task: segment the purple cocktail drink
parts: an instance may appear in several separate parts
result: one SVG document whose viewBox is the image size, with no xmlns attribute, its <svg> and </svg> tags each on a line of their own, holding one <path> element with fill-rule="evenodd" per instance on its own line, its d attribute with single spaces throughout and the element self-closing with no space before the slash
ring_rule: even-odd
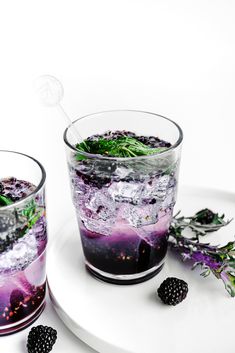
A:
<svg viewBox="0 0 235 353">
<path fill-rule="evenodd" d="M 43 169 L 43 176 L 40 185 L 35 185 L 34 183 L 13 177 L 9 177 L 0 179 L 0 335 L 12 333 L 25 327 L 38 317 L 44 306 L 46 283 L 46 274 L 45 270 L 46 260 L 46 256 L 45 252 L 47 241 L 45 210 L 44 187 L 45 174 Z M 7 158 L 6 155 L 10 156 L 9 161 L 11 163 L 11 157 L 18 158 L 31 158 L 17 153 L 0 151 L 0 160 L 4 153 L 4 158 L 3 165 Z M 38 163 L 38 168 L 42 168 Z M 37 178 L 33 178 L 35 182 Z"/>
<path fill-rule="evenodd" d="M 73 200 L 76 210 L 87 269 L 94 275 L 99 278 L 112 283 L 137 283 L 152 277 L 160 270 L 163 264 L 167 249 L 167 235 L 172 216 L 176 195 L 179 160 L 179 148 L 173 145 L 174 141 L 162 139 L 156 136 L 143 136 L 126 130 L 118 131 L 113 130 L 105 133 L 96 134 L 88 137 L 84 143 L 77 145 L 75 150 L 68 150 L 68 158 Z M 116 152 L 122 155 L 128 153 L 128 157 L 114 158 Z M 65 133 L 65 141 L 68 142 L 68 129 Z"/>
</svg>

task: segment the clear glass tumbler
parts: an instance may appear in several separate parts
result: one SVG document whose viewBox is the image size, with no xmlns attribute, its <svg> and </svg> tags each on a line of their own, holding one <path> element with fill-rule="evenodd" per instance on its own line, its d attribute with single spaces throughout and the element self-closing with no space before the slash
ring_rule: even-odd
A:
<svg viewBox="0 0 235 353">
<path fill-rule="evenodd" d="M 46 250 L 47 238 L 45 208 L 45 198 L 44 194 L 46 174 L 44 168 L 38 161 L 33 158 L 23 154 L 15 152 L 0 150 L 0 157 L 1 172 L 0 177 L 0 199 L 1 203 L 0 210 L 0 335 L 12 333 L 22 329 L 27 326 L 37 318 L 43 310 L 45 301 L 46 279 Z M 14 200 L 4 206 L 4 200 L 11 196 Z"/>
<path fill-rule="evenodd" d="M 160 115 L 139 111 L 126 111 L 108 111 L 90 115 L 75 120 L 65 131 L 64 136 L 74 205 L 76 210 L 84 254 L 86 267 L 93 275 L 105 281 L 120 284 L 126 284 L 139 283 L 152 277 L 159 272 L 163 265 L 167 249 L 167 241 L 168 231 L 176 198 L 177 185 L 182 139 L 182 130 L 176 123 Z M 133 132 L 137 135 L 148 136 L 153 135 L 171 143 L 171 147 L 157 154 L 127 158 L 118 158 L 95 155 L 81 151 L 78 153 L 84 156 L 81 161 L 76 158 L 78 152 L 74 146 L 78 142 L 75 137 L 72 125 L 76 127 L 83 139 L 96 134 L 102 134 L 106 131 L 124 130 Z"/>
</svg>

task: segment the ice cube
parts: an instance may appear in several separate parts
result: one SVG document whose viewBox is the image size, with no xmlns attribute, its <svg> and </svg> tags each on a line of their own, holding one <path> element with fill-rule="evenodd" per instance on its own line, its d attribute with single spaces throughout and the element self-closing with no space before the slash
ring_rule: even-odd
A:
<svg viewBox="0 0 235 353">
<path fill-rule="evenodd" d="M 158 220 L 159 205 L 155 204 L 154 205 L 136 206 L 131 206 L 127 208 L 125 213 L 125 217 L 128 221 L 130 225 L 136 228 L 142 227 L 148 225 L 155 224 Z"/>
<path fill-rule="evenodd" d="M 95 216 L 95 218 L 97 218 L 101 219 L 105 221 L 108 221 L 111 216 L 111 218 L 115 217 L 116 206 L 115 203 L 107 192 L 106 190 L 100 190 L 99 192 L 98 190 L 86 205 L 86 207 L 92 211 Z"/>
<path fill-rule="evenodd" d="M 121 166 L 119 168 L 118 166 L 115 172 L 115 176 L 116 174 L 120 179 L 124 179 L 125 178 L 134 171 L 133 170 L 133 169 L 127 167 Z"/>
<path fill-rule="evenodd" d="M 86 228 L 92 232 L 107 236 L 111 235 L 112 231 L 112 227 L 113 223 L 112 221 L 108 222 L 103 221 L 98 219 L 89 218 L 85 218 L 84 217 L 83 222 Z"/>
<path fill-rule="evenodd" d="M 0 273 L 3 272 L 8 271 L 12 271 L 12 272 L 16 270 L 19 271 L 23 270 L 36 258 L 37 254 L 37 243 L 34 235 L 30 232 L 23 237 L 24 238 L 19 239 L 12 249 L 5 252 L 0 255 Z"/>
<path fill-rule="evenodd" d="M 12 255 L 12 259 L 13 258 L 17 260 L 24 257 L 27 252 L 27 246 L 25 242 L 23 241 L 21 241 L 17 243 L 14 247 L 14 251 L 12 252 L 8 252 L 8 255 Z"/>
<path fill-rule="evenodd" d="M 89 185 L 84 183 L 84 180 L 82 178 L 75 175 L 76 176 L 71 176 L 71 182 L 72 188 L 74 193 L 80 194 L 84 194 L 85 193 L 90 189 Z"/>
<path fill-rule="evenodd" d="M 141 195 L 143 191 L 144 185 L 141 183 L 135 182 L 137 183 L 131 182 L 123 182 L 119 181 L 121 182 L 114 182 L 109 188 L 109 192 L 113 199 L 117 202 L 125 202 L 133 204 L 137 204 L 140 203 L 141 199 Z"/>
<path fill-rule="evenodd" d="M 93 194 L 91 197 L 87 198 L 84 204 L 79 207 L 78 212 L 84 224 L 88 230 L 106 235 L 108 235 L 111 233 L 110 229 L 114 223 L 116 219 L 116 207 L 115 203 L 106 189 L 102 189 Z"/>
<path fill-rule="evenodd" d="M 175 193 L 176 191 L 174 187 L 170 188 L 169 188 L 165 197 L 164 201 L 162 203 L 162 208 L 165 209 L 169 208 L 173 208 L 175 204 L 175 195 L 176 197 Z"/>
<path fill-rule="evenodd" d="M 16 225 L 16 219 L 15 215 L 11 212 L 4 211 L 6 212 L 1 212 L 0 217 L 0 235 L 2 238 L 9 233 L 11 233 L 14 229 Z"/>
<path fill-rule="evenodd" d="M 143 190 L 142 197 L 145 202 L 147 202 L 153 199 L 156 199 L 156 201 L 162 201 L 166 197 L 168 189 L 170 186 L 170 176 L 168 175 L 164 175 L 159 177 L 158 177 L 148 181 L 145 186 Z"/>
</svg>

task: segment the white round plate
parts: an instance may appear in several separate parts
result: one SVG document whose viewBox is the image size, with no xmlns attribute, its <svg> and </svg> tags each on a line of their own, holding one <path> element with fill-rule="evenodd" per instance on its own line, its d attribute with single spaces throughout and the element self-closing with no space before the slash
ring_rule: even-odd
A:
<svg viewBox="0 0 235 353">
<path fill-rule="evenodd" d="M 235 299 L 230 297 L 224 288 L 222 280 L 218 280 L 212 275 L 206 278 L 200 277 L 200 269 L 191 271 L 190 267 L 169 251 L 163 270 L 154 278 L 141 284 L 121 286 L 104 283 L 92 277 L 85 269 L 76 219 L 72 217 L 66 221 L 57 235 L 49 252 L 47 270 L 51 297 L 57 313 L 67 326 L 82 340 L 101 353 L 190 353 L 198 352 L 217 353 L 222 351 L 233 352 L 232 340 L 234 333 Z M 174 211 L 181 209 L 183 215 L 191 215 L 200 209 L 207 207 L 219 213 L 225 213 L 228 218 L 235 216 L 235 195 L 225 192 L 198 188 L 184 187 L 179 190 L 177 204 Z M 174 276 L 185 280 L 189 286 L 189 292 L 187 297 L 179 306 L 172 307 L 162 304 L 156 295 L 156 291 L 162 281 L 169 276 Z M 228 240 L 233 240 L 235 232 L 235 220 L 225 228 L 216 233 L 207 236 L 207 240 L 215 244 L 225 244 Z"/>
</svg>

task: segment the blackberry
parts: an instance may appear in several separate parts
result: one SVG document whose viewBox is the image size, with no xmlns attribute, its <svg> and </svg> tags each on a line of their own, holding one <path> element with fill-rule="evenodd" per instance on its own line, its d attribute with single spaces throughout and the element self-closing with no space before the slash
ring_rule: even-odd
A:
<svg viewBox="0 0 235 353">
<path fill-rule="evenodd" d="M 52 328 L 47 326 L 39 325 L 40 326 L 33 327 L 30 331 L 28 336 L 27 345 L 28 353 L 47 353 L 51 351 L 54 344 L 55 344 L 57 337 L 57 332 L 56 330 Z"/>
<path fill-rule="evenodd" d="M 104 137 L 106 139 L 117 139 L 123 137 L 134 137 L 136 136 L 135 133 L 129 131 L 121 130 L 118 130 L 114 131 L 108 131 L 102 136 L 101 134 L 101 137 Z"/>
<path fill-rule="evenodd" d="M 136 136 L 136 139 L 144 144 L 149 147 L 153 148 L 164 147 L 168 148 L 171 147 L 171 144 L 154 136 Z"/>
<path fill-rule="evenodd" d="M 11 293 L 10 297 L 10 301 L 11 309 L 14 310 L 19 307 L 20 303 L 24 301 L 24 295 L 22 291 L 18 289 L 14 289 Z"/>
<path fill-rule="evenodd" d="M 110 183 L 111 182 L 111 178 L 107 177 L 98 176 L 92 173 L 90 175 L 84 174 L 81 172 L 77 170 L 76 173 L 78 177 L 82 178 L 84 184 L 91 185 L 100 189 L 105 185 Z"/>
<path fill-rule="evenodd" d="M 146 136 L 137 136 L 136 138 L 138 141 L 143 143 L 147 145 L 148 141 L 149 143 L 149 138 Z"/>
<path fill-rule="evenodd" d="M 23 180 L 19 180 L 13 177 L 2 179 L 1 178 L 0 189 L 0 194 L 10 199 L 11 201 L 16 202 L 30 194 L 31 192 L 35 190 L 35 186 L 32 184 L 28 182 Z"/>
<path fill-rule="evenodd" d="M 150 204 L 154 204 L 158 201 L 154 198 L 150 200 L 149 203 Z"/>
<path fill-rule="evenodd" d="M 163 147 L 167 148 L 171 147 L 171 143 L 167 142 L 162 140 L 162 141 L 159 142 L 158 147 Z"/>
<path fill-rule="evenodd" d="M 15 202 L 20 200 L 20 199 L 25 197 L 26 195 L 27 194 L 23 193 L 22 192 L 21 197 L 13 195 L 11 194 L 13 193 L 9 193 L 5 195 L 10 199 L 11 199 L 11 201 Z"/>
<path fill-rule="evenodd" d="M 94 179 L 91 178 L 90 180 L 90 184 L 91 184 L 99 189 L 100 189 L 105 185 L 109 184 L 111 182 L 111 178 L 106 177 L 102 177 L 94 176 Z"/>
<path fill-rule="evenodd" d="M 88 141 L 95 141 L 99 139 L 99 138 L 103 138 L 107 140 L 113 139 L 117 139 L 123 137 L 134 137 L 137 135 L 134 133 L 129 131 L 121 130 L 117 130 L 112 132 L 110 129 L 103 134 L 99 134 L 93 135 L 87 138 Z"/>
<path fill-rule="evenodd" d="M 186 282 L 180 279 L 178 279 L 173 277 L 169 277 L 165 280 L 164 280 L 160 286 L 157 291 L 160 298 L 163 302 L 165 304 L 172 305 L 174 306 L 178 304 L 186 298 L 188 291 L 188 286 Z"/>
<path fill-rule="evenodd" d="M 206 208 L 207 209 L 200 210 L 202 211 L 197 212 L 194 219 L 199 223 L 203 225 L 204 224 L 211 224 L 213 222 L 215 215 L 211 210 Z"/>
</svg>

